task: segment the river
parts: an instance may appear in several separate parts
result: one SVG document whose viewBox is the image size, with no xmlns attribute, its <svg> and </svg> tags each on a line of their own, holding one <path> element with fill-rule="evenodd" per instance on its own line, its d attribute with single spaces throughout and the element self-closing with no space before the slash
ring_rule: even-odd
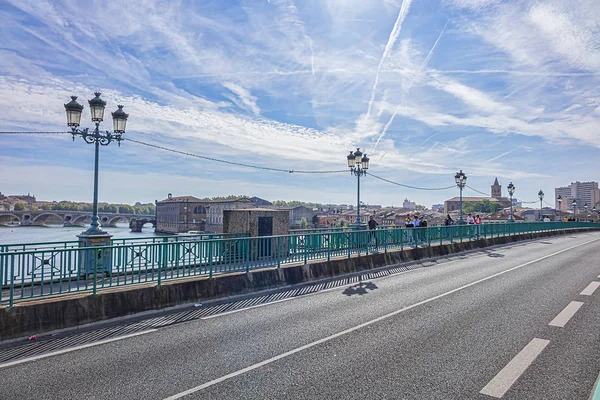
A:
<svg viewBox="0 0 600 400">
<path fill-rule="evenodd" d="M 0 226 L 0 245 L 5 244 L 12 244 L 31 243 L 61 241 L 72 241 L 77 240 L 76 235 L 86 230 L 88 228 L 80 227 L 64 227 L 61 225 L 50 225 L 46 226 L 12 226 L 8 227 L 4 226 Z M 142 233 L 137 233 L 131 232 L 128 223 L 118 223 L 116 227 L 107 227 L 106 231 L 114 236 L 112 238 L 141 238 L 157 236 L 161 236 L 154 233 L 154 229 L 149 224 L 143 228 Z"/>
</svg>

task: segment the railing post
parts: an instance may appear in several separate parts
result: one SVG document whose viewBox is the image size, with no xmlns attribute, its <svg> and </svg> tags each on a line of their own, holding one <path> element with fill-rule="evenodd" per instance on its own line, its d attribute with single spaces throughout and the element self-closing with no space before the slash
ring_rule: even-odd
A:
<svg viewBox="0 0 600 400">
<path fill-rule="evenodd" d="M 327 261 L 329 262 L 331 259 L 331 250 L 332 238 L 332 233 L 330 232 L 325 234 L 327 235 Z M 336 234 L 334 233 L 333 233 L 334 236 Z"/>
<path fill-rule="evenodd" d="M 277 263 L 277 268 L 280 269 L 281 265 L 281 255 L 282 253 L 281 244 L 280 240 L 281 236 L 277 236 L 276 239 L 276 245 Z M 288 242 L 289 244 L 289 239 Z"/>
<path fill-rule="evenodd" d="M 11 256 L 11 263 L 10 284 L 9 301 L 9 305 L 11 308 L 14 304 L 14 276 L 15 278 L 14 269 L 14 256 L 15 255 Z M 0 289 L 1 291 L 1 287 L 0 285 Z"/>
<path fill-rule="evenodd" d="M 93 275 L 93 295 L 97 294 L 97 272 L 99 265 L 103 265 L 101 263 L 103 259 L 102 254 L 102 250 L 98 248 L 97 252 L 97 256 L 94 270 Z"/>
<path fill-rule="evenodd" d="M 163 265 L 165 269 L 166 268 L 167 260 L 167 246 L 168 238 L 164 237 L 161 244 L 159 244 L 159 253 L 158 274 L 157 283 L 159 287 L 161 285 L 162 277 L 162 275 Z"/>
<path fill-rule="evenodd" d="M 248 274 L 250 270 L 250 259 L 251 249 L 250 238 L 243 238 L 245 239 L 241 239 L 246 243 L 246 246 L 239 246 L 242 247 L 246 247 L 246 273 Z M 261 248 L 262 241 L 261 239 L 257 239 L 257 262 L 261 253 Z"/>
<path fill-rule="evenodd" d="M 208 243 L 208 250 L 209 270 L 209 279 L 212 279 L 213 275 L 213 252 L 214 242 L 211 240 L 209 240 Z"/>
</svg>

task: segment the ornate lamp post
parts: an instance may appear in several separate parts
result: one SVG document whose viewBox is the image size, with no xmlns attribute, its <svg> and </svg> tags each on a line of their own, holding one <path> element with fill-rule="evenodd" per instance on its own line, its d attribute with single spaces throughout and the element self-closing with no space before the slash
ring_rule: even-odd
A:
<svg viewBox="0 0 600 400">
<path fill-rule="evenodd" d="M 588 205 L 586 202 L 584 205 L 585 215 L 585 219 L 587 223 L 588 217 Z"/>
<path fill-rule="evenodd" d="M 71 129 L 74 141 L 76 136 L 81 136 L 86 143 L 95 145 L 94 184 L 93 207 L 92 221 L 90 228 L 79 235 L 80 247 L 105 246 L 110 245 L 111 235 L 101 229 L 98 217 L 98 183 L 99 161 L 99 145 L 105 146 L 115 141 L 120 145 L 128 116 L 123 110 L 123 106 L 119 104 L 117 110 L 112 113 L 114 134 L 108 131 L 101 132 L 99 128 L 100 124 L 103 120 L 106 102 L 100 98 L 101 93 L 95 91 L 95 97 L 88 101 L 90 108 L 92 122 L 96 124 L 94 130 L 90 132 L 89 128 L 79 129 L 83 106 L 77 102 L 77 96 L 71 96 L 71 101 L 64 105 L 67 116 L 67 124 Z M 105 269 L 110 268 L 110 250 L 106 250 L 103 255 L 100 251 L 98 255 L 86 253 L 84 262 L 88 273 L 92 270 L 96 272 L 99 267 Z"/>
<path fill-rule="evenodd" d="M 509 222 L 514 222 L 513 213 L 513 201 L 512 201 L 515 190 L 515 186 L 514 186 L 511 181 L 507 187 L 510 199 L 510 215 Z"/>
<path fill-rule="evenodd" d="M 597 211 L 596 206 L 594 205 L 592 209 L 592 219 L 594 219 L 595 215 L 596 217 Z"/>
<path fill-rule="evenodd" d="M 540 200 L 540 221 L 543 221 L 543 217 L 542 212 L 543 204 L 542 204 L 544 196 L 544 194 L 542 190 L 541 189 L 538 193 L 538 196 Z"/>
<path fill-rule="evenodd" d="M 562 202 L 563 200 L 561 195 L 559 195 L 557 199 L 558 207 L 558 215 L 560 215 L 560 213 L 562 210 Z"/>
<path fill-rule="evenodd" d="M 456 184 L 459 189 L 460 193 L 460 214 L 458 224 L 463 224 L 464 223 L 463 218 L 463 211 L 462 202 L 463 204 L 462 196 L 462 192 L 464 188 L 466 185 L 467 177 L 463 172 L 461 169 L 455 176 L 455 180 Z"/>
<path fill-rule="evenodd" d="M 361 224 L 360 217 L 360 177 L 367 174 L 368 166 L 369 168 L 369 159 L 366 154 L 363 154 L 358 147 L 357 149 L 353 154 L 352 150 L 348 156 L 347 155 L 348 167 L 350 168 L 350 172 L 357 177 L 357 215 L 355 224 L 352 224 L 358 229 L 365 227 Z"/>
<path fill-rule="evenodd" d="M 576 213 L 576 209 L 577 203 L 576 199 L 573 199 L 572 203 L 573 209 L 573 214 L 575 218 Z"/>
</svg>

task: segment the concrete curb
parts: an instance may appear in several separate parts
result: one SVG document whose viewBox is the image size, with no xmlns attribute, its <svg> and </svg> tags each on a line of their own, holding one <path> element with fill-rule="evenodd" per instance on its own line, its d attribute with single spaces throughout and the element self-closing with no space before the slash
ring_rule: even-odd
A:
<svg viewBox="0 0 600 400">
<path fill-rule="evenodd" d="M 280 269 L 272 268 L 252 271 L 248 274 L 240 272 L 219 276 L 209 279 L 205 277 L 193 277 L 175 281 L 164 281 L 161 286 L 153 284 L 106 289 L 95 295 L 82 293 L 19 303 L 14 307 L 0 308 L 0 341 L 81 326 L 100 321 L 125 317 L 140 313 L 148 314 L 160 310 L 184 307 L 190 303 L 221 299 L 270 289 L 279 290 L 284 287 L 323 280 L 339 276 L 354 274 L 411 261 L 442 257 L 451 254 L 514 242 L 544 237 L 591 231 L 596 229 L 569 229 L 571 230 L 542 232 L 476 240 L 468 242 L 439 245 L 412 249 L 398 250 L 326 261 L 319 261 L 303 265 L 289 265 Z"/>
</svg>

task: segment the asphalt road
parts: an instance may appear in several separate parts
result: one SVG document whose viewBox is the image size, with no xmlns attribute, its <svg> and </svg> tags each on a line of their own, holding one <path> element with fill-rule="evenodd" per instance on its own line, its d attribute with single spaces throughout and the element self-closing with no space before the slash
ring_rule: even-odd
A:
<svg viewBox="0 0 600 400">
<path fill-rule="evenodd" d="M 426 264 L 423 268 L 256 307 L 162 328 L 148 333 L 53 356 L 0 367 L 0 399 L 241 399 L 493 399 L 588 399 L 600 371 L 600 290 L 591 282 L 600 282 L 600 233 L 589 232 L 513 244 Z"/>
</svg>

